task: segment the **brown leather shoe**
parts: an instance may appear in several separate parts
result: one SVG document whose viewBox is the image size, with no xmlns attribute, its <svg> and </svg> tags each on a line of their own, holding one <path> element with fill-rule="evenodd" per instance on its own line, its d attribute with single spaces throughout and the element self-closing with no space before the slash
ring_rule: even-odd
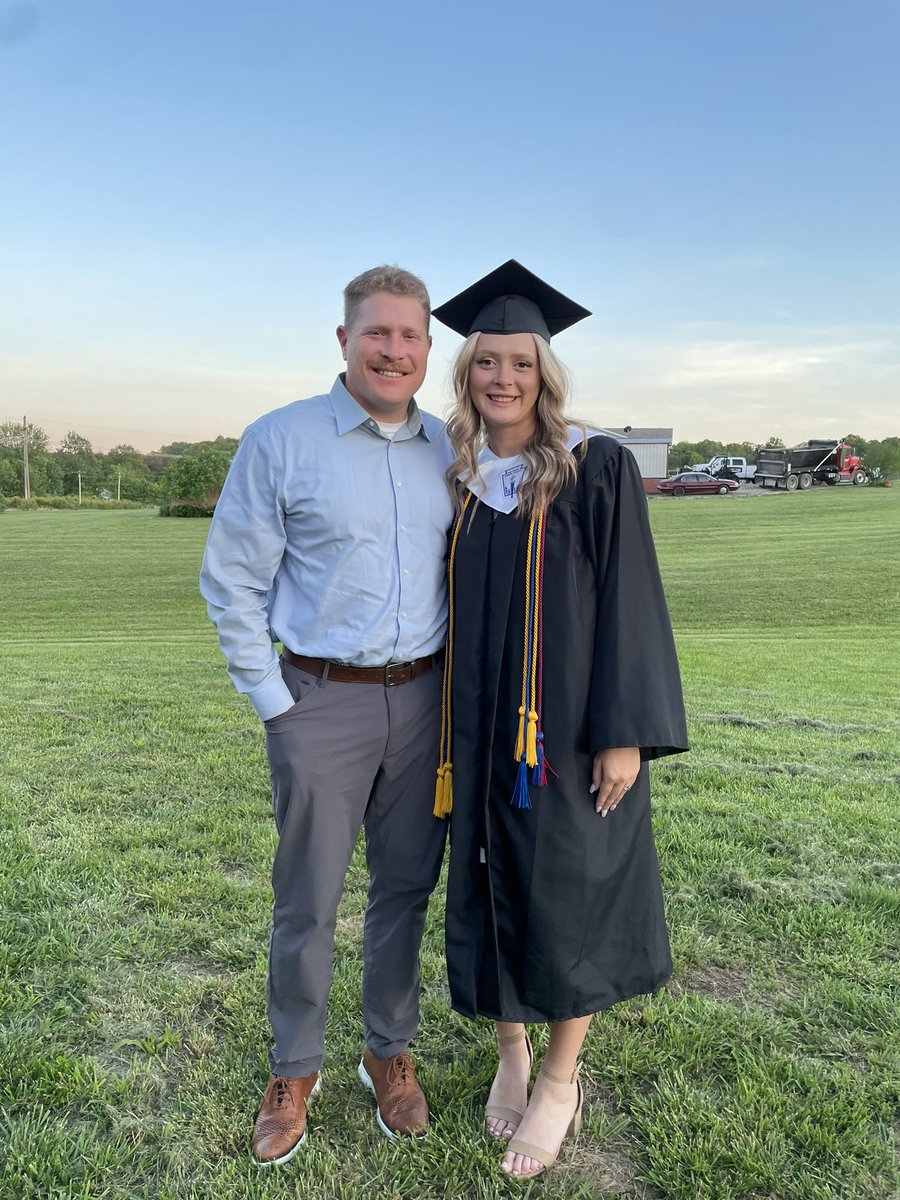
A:
<svg viewBox="0 0 900 1200">
<path fill-rule="evenodd" d="M 423 1136 L 427 1131 L 429 1116 L 426 1098 L 415 1077 L 413 1061 L 407 1053 L 399 1054 L 387 1059 L 377 1059 L 367 1048 L 357 1069 L 361 1080 L 375 1096 L 377 1101 L 376 1118 L 379 1127 L 386 1137 L 393 1139 L 402 1136 Z"/>
<path fill-rule="evenodd" d="M 288 1162 L 306 1140 L 307 1110 L 320 1089 L 318 1071 L 301 1078 L 290 1078 L 272 1075 L 267 1086 L 254 1128 L 252 1143 L 252 1155 L 258 1164 L 267 1166 Z"/>
</svg>

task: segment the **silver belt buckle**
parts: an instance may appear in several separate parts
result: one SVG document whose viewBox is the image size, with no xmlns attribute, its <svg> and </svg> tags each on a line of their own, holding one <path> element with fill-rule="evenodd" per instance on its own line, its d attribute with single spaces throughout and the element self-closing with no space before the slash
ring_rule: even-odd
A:
<svg viewBox="0 0 900 1200">
<path fill-rule="evenodd" d="M 396 670 L 398 671 L 407 668 L 414 668 L 410 676 L 410 680 L 415 677 L 415 671 L 413 662 L 404 662 L 400 663 L 386 664 L 385 671 L 384 687 L 390 687 L 397 686 L 393 679 L 392 672 Z"/>
</svg>

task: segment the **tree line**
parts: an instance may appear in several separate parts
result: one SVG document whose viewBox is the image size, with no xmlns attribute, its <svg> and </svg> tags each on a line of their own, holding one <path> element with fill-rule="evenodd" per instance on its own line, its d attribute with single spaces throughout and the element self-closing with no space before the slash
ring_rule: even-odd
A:
<svg viewBox="0 0 900 1200">
<path fill-rule="evenodd" d="M 48 436 L 40 426 L 6 422 L 0 424 L 0 496 L 23 496 L 26 441 L 31 496 L 76 496 L 80 494 L 85 497 L 128 500 L 150 505 L 169 500 L 216 501 L 239 439 L 220 436 L 212 440 L 197 442 L 174 442 L 149 453 L 142 453 L 131 445 L 121 444 L 104 453 L 95 451 L 88 439 L 74 431 L 69 431 L 54 449 Z"/>
<path fill-rule="evenodd" d="M 88 438 L 70 430 L 54 450 L 46 433 L 38 426 L 27 427 L 30 491 L 33 496 L 78 496 L 80 484 L 81 496 L 127 500 L 145 504 L 184 501 L 212 508 L 220 491 L 239 439 L 221 436 L 200 442 L 175 441 L 146 454 L 125 443 L 104 453 L 94 451 Z M 24 443 L 27 431 L 17 422 L 0 423 L 0 497 L 24 496 Z M 724 442 L 709 440 L 674 442 L 669 454 L 669 469 L 673 472 L 711 459 L 718 454 L 742 456 L 755 463 L 757 447 L 754 442 Z M 850 433 L 843 439 L 855 448 L 874 477 L 894 478 L 900 476 L 900 437 L 871 440 Z M 766 446 L 784 446 L 782 439 L 771 436 Z"/>
<path fill-rule="evenodd" d="M 739 456 L 745 457 L 749 463 L 755 463 L 758 444 L 751 442 L 723 442 L 707 439 L 694 442 L 682 441 L 673 444 L 669 453 L 669 470 L 673 472 L 708 462 L 716 455 Z M 850 432 L 842 440 L 854 448 L 855 453 L 859 454 L 873 478 L 900 478 L 900 437 L 895 436 L 880 440 L 866 439 Z M 785 447 L 785 442 L 781 438 L 772 436 L 763 444 L 767 447 Z"/>
</svg>

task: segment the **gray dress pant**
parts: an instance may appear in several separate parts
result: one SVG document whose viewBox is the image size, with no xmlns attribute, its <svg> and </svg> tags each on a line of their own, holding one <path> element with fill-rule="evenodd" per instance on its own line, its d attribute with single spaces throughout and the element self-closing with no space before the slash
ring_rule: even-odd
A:
<svg viewBox="0 0 900 1200">
<path fill-rule="evenodd" d="M 364 827 L 370 880 L 364 930 L 363 1006 L 365 1043 L 378 1058 L 403 1052 L 417 1030 L 419 1011 L 419 951 L 429 897 L 438 879 L 448 823 L 432 816 L 439 736 L 441 671 L 436 667 L 408 683 L 391 687 L 317 679 L 282 660 L 282 675 L 295 701 L 293 708 L 265 723 L 275 821 L 279 837 L 272 873 L 274 904 L 268 980 L 268 1009 L 275 1042 L 269 1059 L 273 1073 L 298 1078 L 322 1067 L 327 1002 L 331 981 L 337 911 L 346 873 L 360 830 Z"/>
</svg>

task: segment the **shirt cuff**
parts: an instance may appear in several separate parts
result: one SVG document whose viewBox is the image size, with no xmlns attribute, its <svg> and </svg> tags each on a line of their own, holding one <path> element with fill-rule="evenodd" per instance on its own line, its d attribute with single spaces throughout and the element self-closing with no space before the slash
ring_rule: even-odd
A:
<svg viewBox="0 0 900 1200">
<path fill-rule="evenodd" d="M 264 721 L 268 720 L 285 712 L 295 703 L 290 691 L 281 678 L 275 678 L 251 692 L 248 696 L 258 716 Z"/>
</svg>

